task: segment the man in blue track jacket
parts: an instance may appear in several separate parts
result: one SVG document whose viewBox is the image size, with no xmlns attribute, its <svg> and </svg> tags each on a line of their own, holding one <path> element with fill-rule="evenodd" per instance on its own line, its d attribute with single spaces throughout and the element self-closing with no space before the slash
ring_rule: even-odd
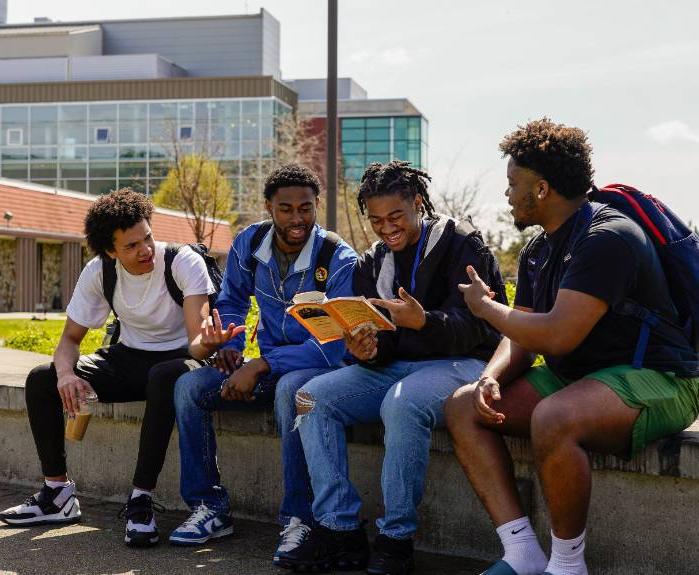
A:
<svg viewBox="0 0 699 575">
<path fill-rule="evenodd" d="M 268 176 L 264 187 L 265 204 L 272 221 L 253 224 L 238 234 L 229 253 L 224 281 L 211 325 L 203 330 L 202 338 L 216 354 L 215 366 L 201 368 L 178 380 L 175 395 L 181 459 L 181 495 L 194 513 L 170 535 L 173 544 L 193 545 L 232 533 L 229 497 L 224 487 L 220 485 L 212 411 L 245 409 L 274 401 L 277 425 L 282 435 L 282 456 L 284 495 L 280 511 L 280 522 L 284 527 L 280 544 L 283 550 L 302 541 L 312 521 L 311 505 L 312 494 L 299 434 L 293 430 L 296 392 L 308 379 L 341 366 L 345 348 L 342 340 L 321 345 L 292 317 L 284 312 L 297 293 L 321 289 L 329 298 L 352 295 L 352 278 L 357 254 L 345 243 L 315 223 L 320 185 L 317 176 L 306 168 L 292 164 L 280 167 Z M 260 314 L 257 334 L 261 357 L 243 363 L 244 335 L 231 337 L 234 326 L 244 323 L 249 310 L 251 295 L 256 297 Z"/>
</svg>

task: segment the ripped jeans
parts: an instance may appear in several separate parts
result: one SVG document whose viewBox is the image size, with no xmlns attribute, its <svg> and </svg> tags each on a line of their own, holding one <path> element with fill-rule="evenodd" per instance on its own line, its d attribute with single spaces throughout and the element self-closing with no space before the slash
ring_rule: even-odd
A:
<svg viewBox="0 0 699 575">
<path fill-rule="evenodd" d="M 180 489 L 183 500 L 192 510 L 202 502 L 210 509 L 225 513 L 230 510 L 230 500 L 227 490 L 221 484 L 216 454 L 216 444 L 213 411 L 245 411 L 265 409 L 274 400 L 276 423 L 281 435 L 282 466 L 284 490 L 279 519 L 282 525 L 287 525 L 291 516 L 299 517 L 309 526 L 312 520 L 311 510 L 312 494 L 299 434 L 292 430 L 296 413 L 294 399 L 296 391 L 305 383 L 315 376 L 329 372 L 332 368 L 314 368 L 292 371 L 282 376 L 275 382 L 274 378 L 267 377 L 260 381 L 254 392 L 256 400 L 252 402 L 222 400 L 220 390 L 225 376 L 213 367 L 201 367 L 179 378 L 175 387 L 175 406 L 179 437 L 181 471 L 180 476 Z M 226 465 L 235 468 L 242 461 L 227 461 Z"/>
<path fill-rule="evenodd" d="M 431 442 L 432 429 L 444 425 L 443 403 L 458 387 L 477 380 L 485 366 L 485 362 L 472 358 L 455 358 L 419 361 L 395 361 L 386 366 L 371 368 L 355 364 L 312 379 L 297 392 L 297 405 L 304 414 L 297 417 L 297 425 L 300 432 L 314 494 L 313 515 L 317 523 L 334 530 L 351 530 L 359 527 L 360 496 L 349 480 L 345 427 L 355 424 L 383 421 L 385 450 L 381 482 L 386 515 L 376 521 L 381 534 L 397 539 L 411 538 L 417 529 L 417 508 L 422 498 Z"/>
</svg>

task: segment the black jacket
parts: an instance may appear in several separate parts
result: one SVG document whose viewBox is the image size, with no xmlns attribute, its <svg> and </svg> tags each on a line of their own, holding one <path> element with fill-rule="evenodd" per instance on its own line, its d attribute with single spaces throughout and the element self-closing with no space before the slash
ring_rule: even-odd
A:
<svg viewBox="0 0 699 575">
<path fill-rule="evenodd" d="M 504 285 L 496 260 L 479 233 L 470 222 L 458 222 L 444 215 L 434 219 L 426 219 L 427 231 L 415 278 L 415 290 L 412 294 L 426 310 L 426 325 L 420 330 L 399 327 L 396 332 L 381 331 L 378 337 L 378 354 L 371 363 L 383 364 L 395 360 L 421 360 L 457 356 L 468 356 L 488 360 L 499 342 L 500 334 L 485 321 L 475 318 L 469 311 L 457 286 L 461 283 L 471 283 L 465 269 L 470 264 L 496 294 L 496 301 L 507 303 Z M 360 259 L 354 273 L 354 294 L 389 299 L 397 297 L 398 286 L 394 255 L 383 242 L 377 241 Z"/>
</svg>

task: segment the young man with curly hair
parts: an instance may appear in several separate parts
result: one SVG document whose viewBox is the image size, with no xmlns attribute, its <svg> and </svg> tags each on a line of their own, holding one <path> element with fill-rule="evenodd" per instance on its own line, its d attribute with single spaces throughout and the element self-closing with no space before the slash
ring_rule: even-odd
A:
<svg viewBox="0 0 699 575">
<path fill-rule="evenodd" d="M 180 305 L 169 295 L 165 280 L 165 244 L 154 240 L 150 225 L 153 208 L 151 201 L 142 194 L 124 188 L 98 198 L 90 208 L 85 219 L 85 229 L 88 245 L 97 256 L 83 268 L 67 309 L 67 320 L 52 362 L 33 369 L 26 379 L 26 401 L 29 420 L 45 480 L 41 490 L 21 504 L 0 513 L 0 520 L 11 525 L 26 526 L 73 523 L 80 520 L 81 514 L 75 483 L 68 478 L 64 440 L 64 411 L 72 418 L 89 395 L 95 395 L 100 402 L 111 403 L 146 401 L 132 492 L 123 510 L 127 521 L 125 539 L 126 545 L 149 546 L 158 543 L 158 532 L 153 512 L 152 493 L 163 465 L 175 418 L 173 392 L 176 380 L 182 374 L 201 365 L 214 350 L 202 343 L 202 331 L 208 315 L 208 296 L 214 289 L 203 259 L 185 245 L 178 251 L 172 263 L 172 275 L 184 298 Z M 103 289 L 104 271 L 110 264 L 117 276 L 112 304 L 121 326 L 119 342 L 84 356 L 79 355 L 80 344 L 89 330 L 102 327 L 111 311 Z"/>
<path fill-rule="evenodd" d="M 335 369 L 341 365 L 345 350 L 342 340 L 320 345 L 286 310 L 296 294 L 318 289 L 318 281 L 323 281 L 327 298 L 352 295 L 352 275 L 356 260 L 356 252 L 335 235 L 327 232 L 316 223 L 320 189 L 319 179 L 311 170 L 296 164 L 286 164 L 269 173 L 264 186 L 265 206 L 271 220 L 250 225 L 237 235 L 229 253 L 224 283 L 216 305 L 222 320 L 222 330 L 231 323 L 244 323 L 254 295 L 259 308 L 258 340 L 261 357 L 243 361 L 244 336 L 236 337 L 218 350 L 216 367 L 205 367 L 184 375 L 177 383 L 175 395 L 181 454 L 181 495 L 193 512 L 189 519 L 170 534 L 171 544 L 195 545 L 233 533 L 229 495 L 221 483 L 216 460 L 216 446 L 212 415 L 214 411 L 252 409 L 274 402 L 275 416 L 281 439 L 283 482 L 284 491 L 279 516 L 283 529 L 277 555 L 293 548 L 304 539 L 312 522 L 310 485 L 298 432 L 293 429 L 296 391 L 312 377 Z"/>
<path fill-rule="evenodd" d="M 428 174 L 399 160 L 384 164 L 371 164 L 363 176 L 357 198 L 361 212 L 365 211 L 378 240 L 361 258 L 355 272 L 353 291 L 385 309 L 398 330 L 377 332 L 367 328 L 353 335 L 346 334 L 346 344 L 358 363 L 312 379 L 297 392 L 298 424 L 315 495 L 312 511 L 317 525 L 303 545 L 283 556 L 282 566 L 302 571 L 367 567 L 367 572 L 376 575 L 404 575 L 413 568 L 413 539 L 418 527 L 417 509 L 422 498 L 433 429 L 444 425 L 443 402 L 463 383 L 477 380 L 499 341 L 499 334 L 467 309 L 457 285 L 468 280 L 466 266 L 474 266 L 493 287 L 495 300 L 506 303 L 504 286 L 495 259 L 470 221 L 459 222 L 435 213 L 428 192 Z M 345 427 L 356 424 L 383 421 L 385 452 L 381 479 L 384 507 L 383 516 L 376 521 L 379 531 L 371 554 L 360 517 L 361 497 L 349 479 Z"/>
<path fill-rule="evenodd" d="M 473 283 L 460 287 L 471 312 L 488 322 L 505 336 L 477 384 L 460 388 L 446 404 L 447 420 L 458 459 L 496 527 L 504 548 L 504 557 L 484 573 L 488 575 L 584 575 L 588 572 L 584 558 L 586 523 L 591 491 L 591 471 L 587 450 L 631 456 L 653 440 L 685 429 L 699 414 L 699 366 L 697 354 L 680 328 L 651 329 L 641 368 L 632 368 L 641 330 L 641 320 L 624 312 L 626 302 L 633 301 L 665 318 L 670 326 L 678 320 L 659 258 L 650 239 L 636 223 L 608 205 L 588 202 L 586 194 L 592 185 L 591 147 L 583 130 L 554 123 L 545 118 L 522 126 L 503 140 L 499 147 L 508 158 L 506 194 L 518 229 L 539 224 L 543 229 L 521 251 L 514 310 L 491 300 L 488 286 L 472 268 L 468 271 Z M 550 511 L 552 531 L 551 557 L 547 559 L 519 501 L 511 457 L 501 436 L 531 436 L 538 476 Z M 536 353 L 544 355 L 545 365 L 532 367 Z"/>
</svg>

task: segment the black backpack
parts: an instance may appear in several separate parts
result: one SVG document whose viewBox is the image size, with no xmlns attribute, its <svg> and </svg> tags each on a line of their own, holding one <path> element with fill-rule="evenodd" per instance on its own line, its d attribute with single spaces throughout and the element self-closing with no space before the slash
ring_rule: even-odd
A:
<svg viewBox="0 0 699 575">
<path fill-rule="evenodd" d="M 327 283 L 329 272 L 330 261 L 341 241 L 340 237 L 335 232 L 327 231 L 316 260 L 316 266 L 314 273 L 315 287 L 317 291 L 325 292 L 327 288 Z M 251 240 L 249 261 L 247 263 L 253 277 L 253 286 L 255 273 L 258 261 L 253 255 L 272 226 L 273 222 L 270 220 L 266 220 L 259 225 Z"/>
<path fill-rule="evenodd" d="M 117 280 L 116 267 L 116 260 L 111 258 L 102 258 L 103 282 L 103 293 L 115 317 L 114 321 L 107 325 L 105 340 L 109 345 L 114 345 L 118 341 L 120 333 L 120 323 L 113 305 L 113 299 Z M 214 257 L 210 255 L 207 247 L 200 243 L 186 244 L 204 260 L 210 280 L 216 291 L 208 296 L 210 313 L 211 313 L 222 286 L 222 273 Z M 182 246 L 168 245 L 165 249 L 165 270 L 164 274 L 166 286 L 171 297 L 179 306 L 183 305 L 184 296 L 174 279 L 172 272 L 172 264 L 177 253 Z"/>
</svg>

